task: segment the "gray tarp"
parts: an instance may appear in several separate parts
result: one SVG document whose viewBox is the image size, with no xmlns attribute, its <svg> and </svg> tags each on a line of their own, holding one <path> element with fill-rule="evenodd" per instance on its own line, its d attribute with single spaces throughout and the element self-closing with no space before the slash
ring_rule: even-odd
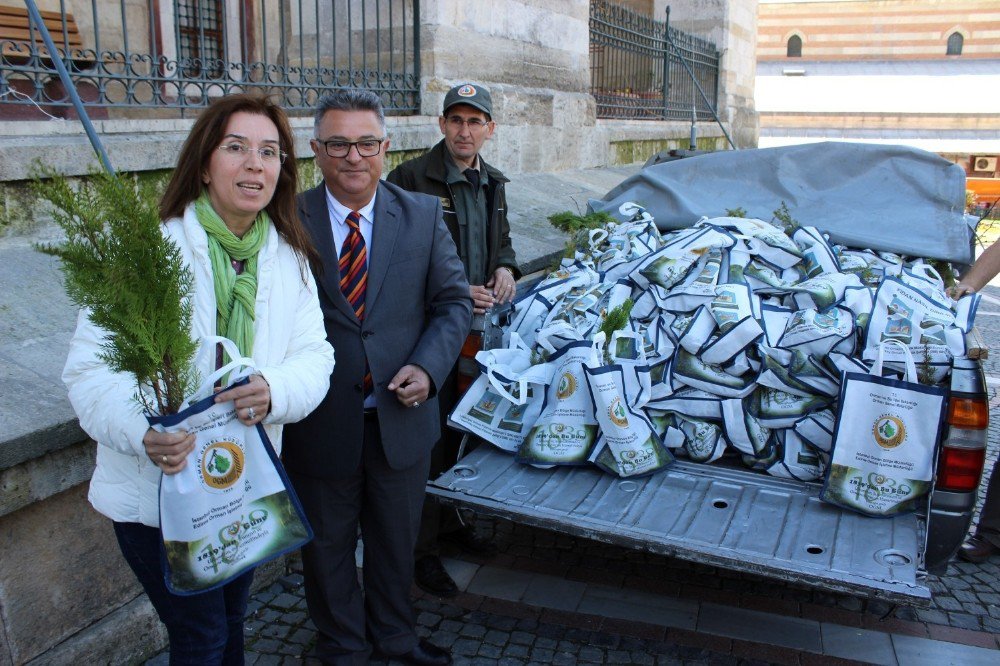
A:
<svg viewBox="0 0 1000 666">
<path fill-rule="evenodd" d="M 727 209 L 743 208 L 749 217 L 769 220 L 783 201 L 798 224 L 815 227 L 830 234 L 833 241 L 853 247 L 889 251 L 965 264 L 972 262 L 972 230 L 964 220 L 965 176 L 963 169 L 934 154 L 909 147 L 837 142 L 825 142 L 794 146 L 711 153 L 650 166 L 619 184 L 600 201 L 590 200 L 590 208 L 616 215 L 619 204 L 632 200 L 647 208 L 661 230 L 688 227 L 702 217 L 725 216 Z"/>
</svg>

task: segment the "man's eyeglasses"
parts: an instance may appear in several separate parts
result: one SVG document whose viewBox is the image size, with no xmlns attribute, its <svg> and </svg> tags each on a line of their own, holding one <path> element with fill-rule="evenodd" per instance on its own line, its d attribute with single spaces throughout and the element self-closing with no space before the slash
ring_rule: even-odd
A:
<svg viewBox="0 0 1000 666">
<path fill-rule="evenodd" d="M 337 140 L 321 141 L 317 140 L 317 142 L 324 146 L 325 152 L 329 157 L 342 158 L 347 157 L 352 147 L 356 147 L 358 154 L 362 157 L 372 157 L 379 154 L 385 139 L 366 139 L 352 142 Z"/>
<path fill-rule="evenodd" d="M 457 130 L 460 130 L 464 125 L 468 125 L 472 130 L 479 130 L 488 125 L 490 121 L 477 118 L 464 119 L 459 116 L 451 116 L 446 119 L 447 123 Z"/>
<path fill-rule="evenodd" d="M 252 152 L 256 152 L 263 163 L 275 163 L 282 164 L 287 157 L 287 153 L 281 151 L 274 147 L 268 146 L 257 148 L 252 148 L 240 142 L 232 142 L 221 145 L 218 149 L 227 155 L 235 159 L 245 160 Z"/>
</svg>

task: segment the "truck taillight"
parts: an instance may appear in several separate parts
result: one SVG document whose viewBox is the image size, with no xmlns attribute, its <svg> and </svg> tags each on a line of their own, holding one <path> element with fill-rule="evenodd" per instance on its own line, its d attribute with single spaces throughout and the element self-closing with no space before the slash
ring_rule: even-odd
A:
<svg viewBox="0 0 1000 666">
<path fill-rule="evenodd" d="M 989 411 L 987 400 L 983 398 L 952 397 L 949 401 L 947 420 L 949 426 L 974 429 L 984 429 L 988 427 Z"/>
<path fill-rule="evenodd" d="M 476 353 L 482 349 L 482 336 L 478 333 L 472 333 L 466 338 L 459 356 L 457 372 L 457 386 L 459 395 L 462 395 L 471 385 L 479 375 L 479 368 L 475 361 Z"/>
<path fill-rule="evenodd" d="M 989 407 L 986 397 L 967 397 L 953 395 L 949 401 L 947 414 L 948 434 L 941 449 L 938 461 L 937 476 L 935 485 L 938 490 L 961 492 L 971 492 L 977 490 L 985 461 L 987 428 L 989 421 Z"/>
<path fill-rule="evenodd" d="M 968 449 L 943 446 L 939 458 L 936 488 L 940 490 L 966 492 L 974 491 L 978 487 L 985 460 L 985 448 L 979 449 Z"/>
</svg>

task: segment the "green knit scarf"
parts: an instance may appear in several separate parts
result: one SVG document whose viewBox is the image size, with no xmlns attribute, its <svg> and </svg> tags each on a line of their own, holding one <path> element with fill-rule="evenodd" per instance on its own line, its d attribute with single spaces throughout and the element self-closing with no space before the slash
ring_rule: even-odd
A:
<svg viewBox="0 0 1000 666">
<path fill-rule="evenodd" d="M 252 226 L 242 239 L 232 233 L 212 206 L 206 190 L 195 202 L 196 217 L 208 235 L 208 248 L 212 269 L 217 307 L 217 333 L 232 340 L 244 356 L 249 356 L 253 350 L 255 309 L 257 286 L 258 254 L 267 236 L 270 220 L 266 211 L 261 210 Z M 237 275 L 230 260 L 244 261 L 243 273 Z"/>
</svg>

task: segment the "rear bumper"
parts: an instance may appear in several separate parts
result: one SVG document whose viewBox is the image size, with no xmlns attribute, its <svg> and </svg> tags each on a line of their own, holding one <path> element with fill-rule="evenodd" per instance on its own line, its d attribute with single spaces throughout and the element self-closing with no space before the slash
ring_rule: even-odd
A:
<svg viewBox="0 0 1000 666">
<path fill-rule="evenodd" d="M 943 574 L 952 558 L 965 538 L 972 520 L 972 515 L 976 499 L 976 493 L 935 491 L 932 497 L 925 551 L 925 568 L 927 572 L 937 575 Z"/>
</svg>

